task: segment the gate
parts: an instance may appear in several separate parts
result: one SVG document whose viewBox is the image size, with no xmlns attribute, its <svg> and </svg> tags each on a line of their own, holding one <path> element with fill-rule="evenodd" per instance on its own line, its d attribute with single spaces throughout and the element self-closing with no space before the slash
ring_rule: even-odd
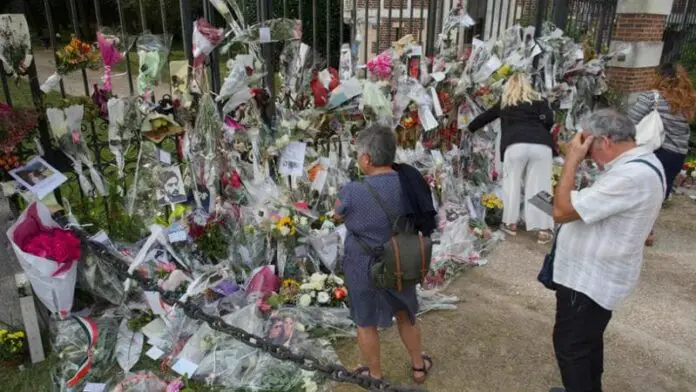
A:
<svg viewBox="0 0 696 392">
<path fill-rule="evenodd" d="M 661 60 L 662 63 L 673 62 L 678 62 L 685 66 L 690 72 L 696 69 L 696 0 L 675 0 L 673 4 L 672 11 L 667 19 L 666 26 L 663 38 L 664 44 Z"/>
<path fill-rule="evenodd" d="M 236 0 L 249 25 L 276 18 L 300 19 L 303 25 L 303 41 L 315 49 L 311 54 L 317 67 L 332 66 L 338 68 L 340 49 L 343 44 L 360 45 L 358 62 L 363 64 L 406 34 L 411 34 L 424 46 L 426 54 L 433 54 L 437 35 L 450 11 L 462 5 L 477 23 L 472 29 L 459 29 L 455 42 L 462 48 L 470 44 L 473 38 L 488 39 L 496 37 L 515 23 L 540 26 L 543 21 L 551 20 L 577 39 L 587 37 L 598 50 L 609 45 L 617 0 L 472 0 L 460 2 L 456 0 L 257 0 Z M 224 22 L 213 5 L 213 0 L 17 0 L 18 9 L 0 11 L 25 13 L 34 37 L 41 38 L 46 48 L 41 49 L 38 42 L 33 45 L 36 59 L 51 57 L 72 35 L 91 43 L 98 26 L 105 26 L 133 35 L 146 31 L 174 36 L 174 44 L 169 60 L 187 60 L 190 65 L 193 59 L 191 46 L 194 20 L 202 16 L 216 26 L 222 26 Z M 24 79 L 18 87 L 1 72 L 4 101 L 11 105 L 35 107 L 40 114 L 64 98 L 79 99 L 88 104 L 92 85 L 99 82 L 99 78 L 90 75 L 83 69 L 77 77 L 67 78 L 60 84 L 60 94 L 43 95 L 38 85 L 54 71 L 44 63 L 37 67 L 36 60 L 28 70 L 29 83 Z M 95 156 L 95 168 L 107 177 L 114 171 L 116 159 L 109 149 L 106 122 L 97 115 L 82 123 L 84 133 Z M 73 206 L 109 228 L 113 205 L 105 198 L 90 198 L 82 195 L 75 174 L 69 174 L 70 181 L 60 188 L 62 195 Z M 29 140 L 21 146 L 20 152 L 25 158 L 36 153 L 38 144 L 49 162 L 62 171 L 70 173 L 72 169 L 70 162 L 57 148 L 50 135 L 46 116 L 40 115 L 36 135 L 40 143 Z M 114 82 L 121 88 L 120 95 L 133 95 L 136 54 L 131 50 L 125 61 L 125 68 Z M 212 92 L 217 92 L 220 87 L 226 58 L 216 49 L 206 64 Z M 131 181 L 129 176 L 135 169 L 137 153 L 126 156 L 126 182 Z M 268 65 L 273 68 L 278 47 L 268 45 L 265 55 Z M 173 153 L 177 147 L 177 140 L 167 139 L 160 147 Z M 159 95 L 171 91 L 171 82 L 166 72 Z"/>
</svg>

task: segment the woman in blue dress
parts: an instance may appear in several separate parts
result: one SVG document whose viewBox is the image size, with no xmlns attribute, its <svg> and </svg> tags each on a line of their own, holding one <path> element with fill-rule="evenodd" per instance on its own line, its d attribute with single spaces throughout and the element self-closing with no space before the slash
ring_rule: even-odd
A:
<svg viewBox="0 0 696 392">
<path fill-rule="evenodd" d="M 402 290 L 376 289 L 371 282 L 369 270 L 373 261 L 372 257 L 359 241 L 372 249 L 378 248 L 391 237 L 392 231 L 388 216 L 367 188 L 365 182 L 369 184 L 389 207 L 408 216 L 408 200 L 411 195 L 405 195 L 404 190 L 410 187 L 402 187 L 399 171 L 395 170 L 394 162 L 396 150 L 396 140 L 394 132 L 389 128 L 373 126 L 359 133 L 355 142 L 358 166 L 364 175 L 362 180 L 348 183 L 340 191 L 335 210 L 336 218 L 344 220 L 348 233 L 346 238 L 343 264 L 352 318 L 357 327 L 358 344 L 366 365 L 357 368 L 362 375 L 379 379 L 383 377 L 380 359 L 380 347 L 378 328 L 390 327 L 395 317 L 401 340 L 409 353 L 413 368 L 413 380 L 418 383 L 424 382 L 433 363 L 432 359 L 421 351 L 421 330 L 416 324 L 416 314 L 418 307 L 416 287 L 409 287 Z"/>
</svg>

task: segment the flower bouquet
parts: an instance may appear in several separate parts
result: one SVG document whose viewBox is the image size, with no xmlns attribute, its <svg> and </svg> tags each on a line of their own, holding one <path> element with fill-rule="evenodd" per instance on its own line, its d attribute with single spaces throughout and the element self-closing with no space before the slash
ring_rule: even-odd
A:
<svg viewBox="0 0 696 392">
<path fill-rule="evenodd" d="M 23 331 L 9 331 L 5 329 L 0 329 L 0 367 L 13 367 L 20 364 L 24 355 L 24 346 L 25 335 Z"/>
<path fill-rule="evenodd" d="M 35 111 L 30 109 L 19 109 L 0 102 L 0 168 L 8 171 L 19 166 L 20 163 L 15 151 L 16 147 L 25 140 L 30 132 L 36 127 L 37 121 L 37 115 Z"/>
<path fill-rule="evenodd" d="M 20 14 L 4 14 L 0 16 L 0 71 L 10 75 L 14 74 L 18 76 L 26 75 L 28 67 L 32 64 L 32 55 L 30 54 L 31 44 L 30 35 L 27 22 L 24 15 Z"/>
<path fill-rule="evenodd" d="M 173 36 L 169 35 L 154 35 L 149 33 L 145 33 L 138 37 L 136 43 L 139 59 L 139 73 L 137 79 L 137 87 L 138 93 L 144 94 L 147 100 L 151 94 L 154 87 L 159 81 L 161 72 L 165 65 L 170 50 Z"/>
<path fill-rule="evenodd" d="M 485 223 L 490 227 L 498 227 L 502 222 L 503 202 L 498 196 L 493 193 L 487 193 L 481 196 L 481 203 L 485 210 Z"/>
<path fill-rule="evenodd" d="M 321 273 L 315 273 L 309 278 L 304 280 L 299 287 L 299 292 L 295 299 L 296 304 L 301 307 L 315 306 L 332 307 L 342 307 L 347 306 L 346 302 L 348 293 L 344 283 L 343 279 L 335 275 L 329 275 Z"/>
<path fill-rule="evenodd" d="M 674 185 L 677 187 L 693 187 L 696 180 L 696 160 L 691 159 L 686 161 L 683 165 L 682 169 L 678 175 Z"/>
<path fill-rule="evenodd" d="M 45 93 L 56 90 L 63 76 L 76 71 L 87 68 L 94 70 L 99 69 L 102 63 L 99 51 L 94 46 L 84 42 L 74 36 L 69 44 L 60 49 L 56 54 L 56 72 L 50 76 L 41 86 L 41 90 Z"/>
<path fill-rule="evenodd" d="M 116 35 L 110 32 L 108 28 L 102 28 L 97 33 L 97 38 L 98 46 L 104 66 L 104 74 L 103 78 L 105 91 L 110 92 L 112 88 L 111 79 L 112 67 L 124 59 L 126 53 L 130 48 L 133 43 L 133 39 Z"/>
<path fill-rule="evenodd" d="M 71 309 L 77 272 L 77 262 L 80 258 L 80 240 L 69 231 L 63 230 L 52 218 L 49 209 L 43 204 L 34 202 L 26 209 L 15 223 L 7 232 L 14 251 L 21 265 L 30 281 L 37 296 L 52 313 L 57 313 L 62 317 L 67 317 Z"/>
</svg>

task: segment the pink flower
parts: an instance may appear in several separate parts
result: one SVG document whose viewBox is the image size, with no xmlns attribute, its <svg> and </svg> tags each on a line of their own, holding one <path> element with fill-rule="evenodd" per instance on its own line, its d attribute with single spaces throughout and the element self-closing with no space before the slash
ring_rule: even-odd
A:
<svg viewBox="0 0 696 392">
<path fill-rule="evenodd" d="M 303 200 L 294 204 L 294 206 L 296 209 L 303 210 L 309 210 L 309 206 L 307 202 Z"/>
<path fill-rule="evenodd" d="M 162 264 L 158 264 L 156 268 L 159 271 L 161 271 L 170 273 L 176 270 L 176 266 L 172 263 L 160 263 Z"/>
<path fill-rule="evenodd" d="M 231 175 L 231 180 L 230 184 L 234 189 L 238 189 L 242 187 L 241 176 L 235 171 L 233 171 Z"/>
<path fill-rule="evenodd" d="M 171 382 L 167 385 L 166 392 L 179 392 L 182 388 L 186 387 L 185 386 L 184 382 L 180 379 L 176 379 Z"/>
<path fill-rule="evenodd" d="M 390 78 L 392 71 L 392 60 L 388 53 L 383 53 L 368 62 L 366 66 L 370 72 L 379 78 L 383 79 Z"/>
<path fill-rule="evenodd" d="M 261 312 L 265 313 L 271 310 L 271 305 L 267 303 L 265 298 L 259 298 L 256 302 L 257 307 L 258 307 Z"/>
</svg>

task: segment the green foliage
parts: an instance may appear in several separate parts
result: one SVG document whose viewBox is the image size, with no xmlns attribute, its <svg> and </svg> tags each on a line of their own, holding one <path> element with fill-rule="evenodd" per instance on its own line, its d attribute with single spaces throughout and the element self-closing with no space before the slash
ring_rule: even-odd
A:
<svg viewBox="0 0 696 392">
<path fill-rule="evenodd" d="M 195 240 L 196 246 L 203 254 L 209 258 L 218 262 L 226 259 L 229 254 L 229 247 L 228 240 L 223 233 L 222 225 L 215 223 L 207 225 L 202 235 Z"/>
</svg>

